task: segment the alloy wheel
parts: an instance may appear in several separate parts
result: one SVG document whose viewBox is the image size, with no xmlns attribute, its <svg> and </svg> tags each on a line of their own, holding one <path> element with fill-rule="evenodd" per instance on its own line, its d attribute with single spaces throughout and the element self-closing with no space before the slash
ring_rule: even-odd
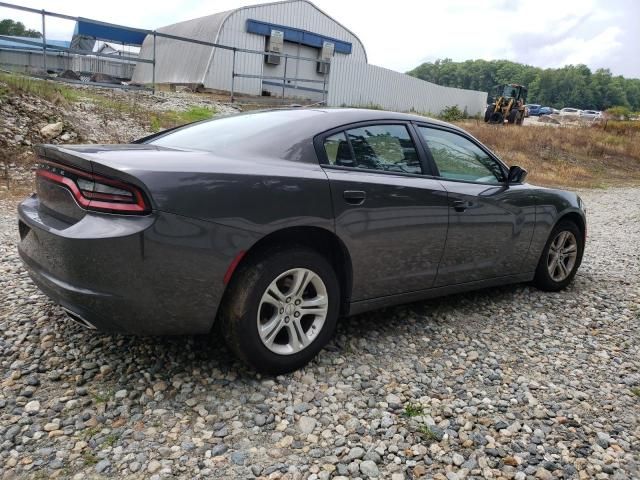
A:
<svg viewBox="0 0 640 480">
<path fill-rule="evenodd" d="M 562 282 L 571 274 L 576 262 L 578 251 L 578 246 L 577 241 L 573 233 L 565 230 L 560 232 L 554 239 L 550 245 L 547 260 L 547 267 L 549 275 L 554 282 Z"/>
<path fill-rule="evenodd" d="M 327 289 L 320 276 L 311 270 L 304 268 L 294 268 L 283 273 L 270 283 L 261 298 L 257 316 L 257 327 L 261 341 L 270 351 L 282 355 L 291 355 L 302 351 L 312 343 L 321 331 L 326 320 L 329 306 Z"/>
</svg>

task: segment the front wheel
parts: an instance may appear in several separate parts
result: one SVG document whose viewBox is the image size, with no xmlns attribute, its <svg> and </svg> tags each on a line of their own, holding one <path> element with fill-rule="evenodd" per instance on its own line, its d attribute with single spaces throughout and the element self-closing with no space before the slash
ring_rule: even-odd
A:
<svg viewBox="0 0 640 480">
<path fill-rule="evenodd" d="M 340 292 L 337 277 L 330 263 L 316 251 L 305 247 L 291 248 L 265 251 L 241 266 L 234 276 L 220 313 L 221 328 L 227 344 L 236 355 L 257 371 L 272 374 L 286 373 L 302 367 L 315 357 L 333 334 L 338 317 Z"/>
<path fill-rule="evenodd" d="M 535 286 L 546 291 L 558 291 L 564 289 L 573 279 L 582 260 L 584 245 L 582 234 L 576 224 L 570 221 L 560 221 L 552 231 L 546 244 L 538 264 L 534 281 Z"/>
</svg>

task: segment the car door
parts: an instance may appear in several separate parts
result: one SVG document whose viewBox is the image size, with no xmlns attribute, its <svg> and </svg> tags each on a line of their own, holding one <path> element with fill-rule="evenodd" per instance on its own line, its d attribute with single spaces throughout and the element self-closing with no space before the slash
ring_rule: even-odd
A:
<svg viewBox="0 0 640 480">
<path fill-rule="evenodd" d="M 355 124 L 330 131 L 315 139 L 316 149 L 330 183 L 335 219 L 336 232 L 346 245 L 350 254 L 353 272 L 352 302 L 431 288 L 435 279 L 438 265 L 444 249 L 448 219 L 447 192 L 438 180 L 424 177 L 426 162 L 424 150 L 416 147 L 418 140 L 411 125 L 403 122 L 382 121 Z"/>
<path fill-rule="evenodd" d="M 528 252 L 535 225 L 535 198 L 532 190 L 527 184 L 506 184 L 507 168 L 472 138 L 459 131 L 442 127 L 418 125 L 417 130 L 438 177 L 448 194 L 449 206 L 449 225 L 445 249 L 434 286 L 452 285 L 501 277 L 522 273 L 523 260 Z"/>
</svg>

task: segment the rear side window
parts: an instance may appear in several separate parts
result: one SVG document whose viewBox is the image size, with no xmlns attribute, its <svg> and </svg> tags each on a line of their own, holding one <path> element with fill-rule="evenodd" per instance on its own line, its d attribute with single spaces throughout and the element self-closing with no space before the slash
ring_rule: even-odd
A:
<svg viewBox="0 0 640 480">
<path fill-rule="evenodd" d="M 447 179 L 474 182 L 497 184 L 503 181 L 504 174 L 501 167 L 497 162 L 471 141 L 455 133 L 424 127 L 418 127 L 428 146 L 441 177 Z"/>
<path fill-rule="evenodd" d="M 422 173 L 421 164 L 414 144 L 405 125 L 372 125 L 348 130 L 330 136 L 325 139 L 324 144 L 329 164 L 365 169 L 381 170 L 393 173 L 403 173 L 418 174 Z"/>
<path fill-rule="evenodd" d="M 330 164 L 340 166 L 355 167 L 355 164 L 352 150 L 350 145 L 344 132 L 340 132 L 326 138 L 324 142 L 324 146 L 327 157 Z"/>
</svg>

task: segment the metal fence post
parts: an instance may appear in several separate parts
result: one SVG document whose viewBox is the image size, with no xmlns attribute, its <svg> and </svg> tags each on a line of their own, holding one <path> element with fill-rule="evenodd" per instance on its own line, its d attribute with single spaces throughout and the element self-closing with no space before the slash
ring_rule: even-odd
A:
<svg viewBox="0 0 640 480">
<path fill-rule="evenodd" d="M 282 102 L 285 103 L 285 88 L 286 84 L 287 68 L 287 62 L 288 58 L 289 57 L 285 56 L 284 71 L 283 79 L 282 94 Z"/>
<path fill-rule="evenodd" d="M 234 101 L 234 92 L 235 72 L 236 52 L 237 51 L 235 47 L 233 48 L 232 67 L 231 90 L 230 91 L 230 102 L 233 103 Z"/>
<path fill-rule="evenodd" d="M 153 34 L 153 53 L 152 74 L 152 91 L 154 95 L 156 92 L 156 78 L 155 80 L 156 74 L 156 33 L 154 29 Z"/>
<path fill-rule="evenodd" d="M 43 8 L 42 13 L 42 29 L 43 51 L 43 64 L 45 76 L 46 77 L 48 76 L 47 67 L 47 61 L 46 40 L 45 19 L 45 11 Z"/>
</svg>

